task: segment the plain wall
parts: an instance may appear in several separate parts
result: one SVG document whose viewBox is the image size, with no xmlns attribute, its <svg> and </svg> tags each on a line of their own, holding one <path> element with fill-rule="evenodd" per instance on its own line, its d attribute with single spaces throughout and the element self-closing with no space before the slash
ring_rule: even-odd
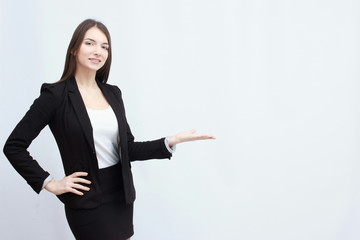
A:
<svg viewBox="0 0 360 240">
<path fill-rule="evenodd" d="M 86 18 L 95 18 L 103 22 L 110 30 L 113 46 L 113 60 L 109 83 L 117 85 L 122 89 L 129 123 L 137 140 L 149 140 L 196 128 L 201 133 L 214 134 L 218 140 L 180 144 L 171 161 L 159 160 L 133 163 L 133 171 L 137 192 L 134 221 L 135 233 L 133 240 L 227 239 L 232 240 L 348 240 L 360 238 L 360 151 L 359 147 L 360 139 L 360 67 L 360 2 L 355 0 L 316 0 L 288 1 L 246 0 L 122 1 L 53 1 L 37 0 L 31 1 L 1 0 L 0 5 L 0 141 L 1 148 L 12 130 L 38 96 L 41 83 L 58 81 L 62 73 L 68 43 L 77 25 Z M 74 239 L 67 224 L 62 203 L 46 190 L 37 195 L 16 172 L 1 152 L 0 159 L 0 239 L 50 239 L 55 240 Z M 59 179 L 64 175 L 56 143 L 46 127 L 30 146 L 29 151 L 42 167 Z"/>
</svg>

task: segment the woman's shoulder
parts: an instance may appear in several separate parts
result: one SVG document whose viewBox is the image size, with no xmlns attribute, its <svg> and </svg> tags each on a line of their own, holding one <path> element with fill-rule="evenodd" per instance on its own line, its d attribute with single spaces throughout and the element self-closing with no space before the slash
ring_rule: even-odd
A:
<svg viewBox="0 0 360 240">
<path fill-rule="evenodd" d="M 45 90 L 46 88 L 46 90 L 55 91 L 63 90 L 65 89 L 66 81 L 60 81 L 62 82 L 48 83 L 43 83 L 41 87 L 41 90 Z"/>
<path fill-rule="evenodd" d="M 115 92 L 113 93 L 121 94 L 121 92 L 120 88 L 116 85 L 111 84 L 107 83 L 105 83 L 101 82 L 103 83 L 99 83 L 103 85 L 102 86 L 110 90 L 111 91 Z"/>
<path fill-rule="evenodd" d="M 53 99 L 57 99 L 61 98 L 64 94 L 66 87 L 66 82 L 64 81 L 60 82 L 50 83 L 44 83 L 41 85 L 40 94 L 43 95 L 50 97 Z"/>
</svg>

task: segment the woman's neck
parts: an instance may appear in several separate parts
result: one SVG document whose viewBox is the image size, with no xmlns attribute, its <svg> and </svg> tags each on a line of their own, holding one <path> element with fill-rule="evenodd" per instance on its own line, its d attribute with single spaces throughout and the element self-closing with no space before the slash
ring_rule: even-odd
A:
<svg viewBox="0 0 360 240">
<path fill-rule="evenodd" d="M 85 89 L 97 87 L 97 84 L 95 79 L 96 75 L 96 72 L 92 72 L 86 71 L 88 72 L 80 71 L 76 71 L 75 76 L 76 81 L 79 88 Z"/>
</svg>

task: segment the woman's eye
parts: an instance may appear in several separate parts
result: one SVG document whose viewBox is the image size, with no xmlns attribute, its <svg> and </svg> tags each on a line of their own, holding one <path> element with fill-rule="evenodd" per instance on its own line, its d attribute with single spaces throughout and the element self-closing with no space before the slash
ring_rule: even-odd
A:
<svg viewBox="0 0 360 240">
<path fill-rule="evenodd" d="M 93 45 L 93 43 L 91 42 L 85 42 L 86 45 Z"/>
<path fill-rule="evenodd" d="M 102 46 L 103 49 L 108 50 L 109 49 L 108 46 Z"/>
</svg>

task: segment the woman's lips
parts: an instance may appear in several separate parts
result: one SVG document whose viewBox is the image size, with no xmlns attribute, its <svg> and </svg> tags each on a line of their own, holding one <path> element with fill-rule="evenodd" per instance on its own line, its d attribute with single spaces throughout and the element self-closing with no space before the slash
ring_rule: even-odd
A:
<svg viewBox="0 0 360 240">
<path fill-rule="evenodd" d="M 101 60 L 99 59 L 93 58 L 89 58 L 89 60 L 93 63 L 97 64 L 101 62 Z"/>
</svg>

